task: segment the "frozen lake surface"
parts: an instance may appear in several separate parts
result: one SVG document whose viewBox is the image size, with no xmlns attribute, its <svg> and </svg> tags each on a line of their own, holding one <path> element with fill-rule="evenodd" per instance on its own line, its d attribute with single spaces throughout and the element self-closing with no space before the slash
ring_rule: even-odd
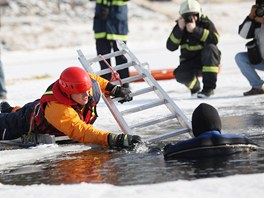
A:
<svg viewBox="0 0 264 198">
<path fill-rule="evenodd" d="M 263 198 L 264 186 L 263 162 L 264 158 L 263 151 L 240 154 L 225 158 L 202 160 L 166 162 L 163 158 L 162 152 L 149 152 L 142 150 L 136 152 L 114 151 L 99 147 L 93 147 L 82 145 L 42 145 L 34 148 L 5 150 L 0 146 L 0 197 L 25 198 L 62 197 L 92 197 L 127 197 L 150 198 L 161 197 L 161 191 L 164 197 L 190 197 L 195 195 L 196 198 L 209 197 L 217 197 Z M 222 119 L 223 125 L 223 133 L 245 134 L 264 148 L 264 119 L 263 102 L 264 96 L 243 97 L 242 93 L 250 88 L 248 83 L 238 69 L 234 61 L 235 54 L 240 51 L 245 51 L 244 45 L 246 41 L 237 36 L 237 28 L 248 12 L 249 3 L 243 3 L 213 6 L 207 3 L 204 10 L 217 22 L 221 32 L 220 48 L 222 52 L 222 67 L 218 80 L 215 95 L 208 99 L 202 99 L 192 98 L 188 90 L 174 80 L 164 81 L 159 81 L 160 85 L 165 89 L 184 113 L 190 119 L 193 111 L 200 103 L 205 102 L 210 104 L 217 108 Z M 71 65 L 80 65 L 75 48 L 69 49 L 45 50 L 26 52 L 6 52 L 2 54 L 8 90 L 8 101 L 13 105 L 21 105 L 40 97 L 48 85 L 57 79 L 62 70 Z M 167 24 L 163 30 L 161 25 L 157 30 L 159 38 L 149 36 L 149 40 L 139 41 L 129 40 L 129 47 L 141 62 L 149 62 L 150 69 L 163 68 L 175 68 L 178 64 L 178 52 L 168 52 L 165 48 L 165 43 L 170 31 Z M 121 132 L 105 104 L 101 101 L 98 106 L 99 117 L 95 125 L 98 128 L 115 132 Z M 87 57 L 92 57 L 96 54 L 92 46 L 79 46 L 85 53 Z M 188 139 L 189 135 L 183 135 L 151 147 L 162 147 L 165 143 Z M 132 38 L 140 36 L 140 28 L 136 28 L 139 23 L 132 23 Z M 132 89 L 142 87 L 141 83 L 130 84 Z M 141 35 L 150 35 L 148 31 L 144 31 Z M 149 23 L 142 23 L 147 30 Z M 163 111 L 154 112 L 154 117 Z M 166 127 L 175 127 L 166 122 Z M 147 97 L 143 100 L 151 100 L 151 97 Z M 149 132 L 156 133 L 155 129 Z M 234 10 L 241 10 L 235 13 Z M 263 72 L 260 77 L 264 77 Z"/>
</svg>

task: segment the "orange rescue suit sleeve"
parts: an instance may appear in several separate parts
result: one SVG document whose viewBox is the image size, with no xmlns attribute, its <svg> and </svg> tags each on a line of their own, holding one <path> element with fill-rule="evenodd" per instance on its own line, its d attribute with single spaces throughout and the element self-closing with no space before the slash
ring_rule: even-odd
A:
<svg viewBox="0 0 264 198">
<path fill-rule="evenodd" d="M 98 82 L 102 92 L 106 94 L 110 94 L 111 93 L 105 90 L 105 89 L 107 85 L 109 82 L 109 81 L 99 76 L 94 74 L 88 73 L 90 77 L 97 81 Z"/>
<path fill-rule="evenodd" d="M 93 125 L 89 124 L 87 124 L 83 121 L 80 118 L 77 112 L 70 106 L 65 105 L 57 102 L 55 101 L 49 101 L 45 109 L 45 117 L 50 124 L 57 129 L 62 132 L 70 138 L 79 142 L 83 143 L 87 143 L 103 145 L 108 146 L 108 134 L 110 134 L 110 132 L 108 132 L 96 129 Z"/>
</svg>

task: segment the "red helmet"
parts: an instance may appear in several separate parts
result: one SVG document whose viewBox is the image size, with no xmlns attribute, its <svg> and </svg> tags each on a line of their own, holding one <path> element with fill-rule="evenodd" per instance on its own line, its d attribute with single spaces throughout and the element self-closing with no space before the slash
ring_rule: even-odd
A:
<svg viewBox="0 0 264 198">
<path fill-rule="evenodd" d="M 76 66 L 72 66 L 64 70 L 61 74 L 59 80 L 59 85 L 60 89 L 68 95 L 74 94 L 83 93 L 91 89 L 92 85 L 92 82 L 90 77 L 86 71 L 81 68 Z"/>
</svg>

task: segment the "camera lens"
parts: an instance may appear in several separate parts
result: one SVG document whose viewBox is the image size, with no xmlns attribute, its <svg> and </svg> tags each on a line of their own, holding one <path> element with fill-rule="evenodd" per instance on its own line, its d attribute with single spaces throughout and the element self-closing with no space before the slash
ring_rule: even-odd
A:
<svg viewBox="0 0 264 198">
<path fill-rule="evenodd" d="M 263 17 L 264 15 L 264 8 L 263 7 L 259 7 L 257 8 L 255 13 L 257 17 Z"/>
</svg>

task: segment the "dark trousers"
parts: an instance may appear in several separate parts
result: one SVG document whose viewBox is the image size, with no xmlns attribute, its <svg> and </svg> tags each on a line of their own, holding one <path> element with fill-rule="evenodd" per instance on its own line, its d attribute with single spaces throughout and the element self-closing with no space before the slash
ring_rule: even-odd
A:
<svg viewBox="0 0 264 198">
<path fill-rule="evenodd" d="M 112 40 L 102 39 L 97 39 L 96 41 L 96 45 L 97 55 L 101 54 L 102 55 L 106 54 L 111 53 L 111 50 L 116 51 L 118 50 L 117 46 L 116 41 Z M 127 63 L 127 60 L 125 56 L 123 55 L 115 57 L 116 65 Z M 121 79 L 129 77 L 129 72 L 128 68 L 126 68 L 124 69 L 118 71 Z M 105 69 L 108 68 L 104 61 L 100 61 L 100 63 L 101 69 Z M 111 78 L 111 73 L 107 73 L 109 74 L 102 75 L 102 77 L 108 80 L 112 79 Z M 105 60 L 111 65 L 111 60 L 109 59 Z"/>
<path fill-rule="evenodd" d="M 16 139 L 20 137 L 28 132 L 30 127 L 30 122 L 31 116 L 35 106 L 36 102 L 30 102 L 32 103 L 28 103 L 25 105 L 20 109 L 15 112 L 7 113 L 0 113 L 0 140 L 9 140 Z"/>
<path fill-rule="evenodd" d="M 220 65 L 221 53 L 217 47 L 216 45 L 211 44 L 204 46 L 204 47 L 200 54 L 197 54 L 197 56 L 189 60 L 184 61 L 180 63 L 180 64 L 174 71 L 174 75 L 177 82 L 187 85 L 192 82 L 194 78 L 199 76 L 202 75 L 203 80 L 203 89 L 207 90 L 210 89 L 215 89 L 216 87 L 217 76 L 217 72 L 209 72 L 205 71 L 203 72 L 202 70 L 204 66 L 214 66 L 218 67 Z"/>
</svg>

